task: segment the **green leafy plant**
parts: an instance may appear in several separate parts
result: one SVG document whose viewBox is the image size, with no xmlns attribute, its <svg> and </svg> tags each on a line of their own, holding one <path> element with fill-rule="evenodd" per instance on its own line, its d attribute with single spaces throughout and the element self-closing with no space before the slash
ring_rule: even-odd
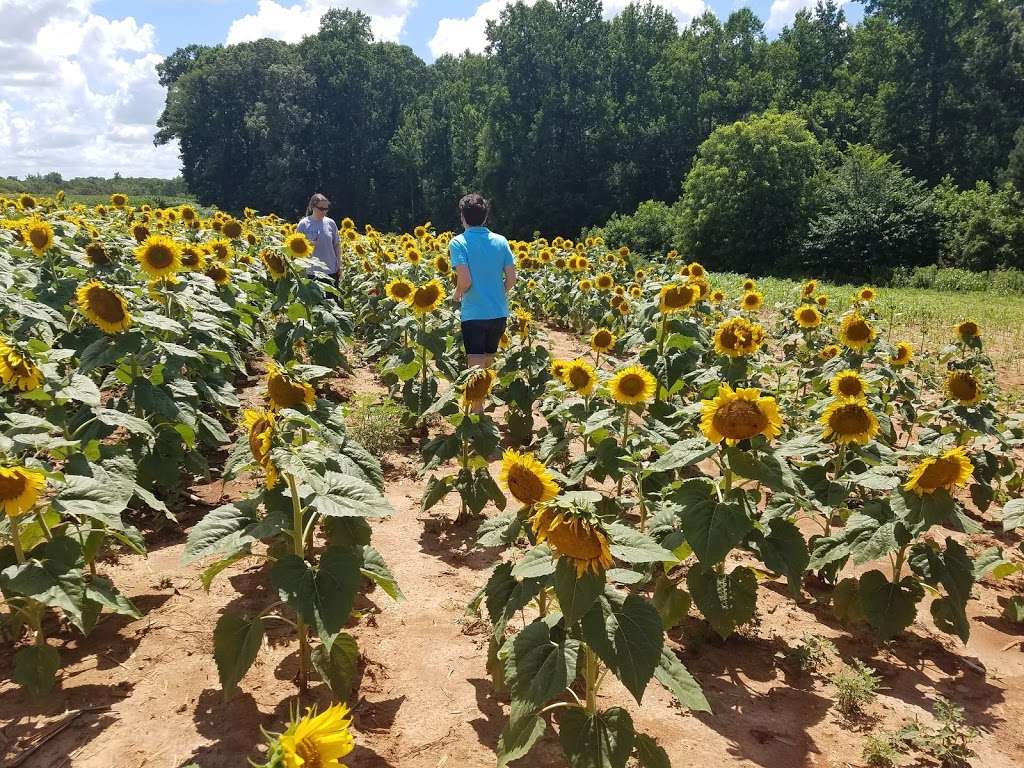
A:
<svg viewBox="0 0 1024 768">
<path fill-rule="evenodd" d="M 930 727 L 916 721 L 902 729 L 898 735 L 906 744 L 938 761 L 943 768 L 961 768 L 968 765 L 968 760 L 976 754 L 969 744 L 979 737 L 978 730 L 966 724 L 964 717 L 964 710 L 943 697 L 938 697 L 933 707 L 933 712 L 938 726 Z"/>
<path fill-rule="evenodd" d="M 865 763 L 872 768 L 894 768 L 901 754 L 900 748 L 901 742 L 890 733 L 882 732 L 882 733 L 868 735 L 862 748 L 862 757 Z"/>
<path fill-rule="evenodd" d="M 370 396 L 363 395 L 356 398 L 346 406 L 345 413 L 346 431 L 353 439 L 364 447 L 374 456 L 381 456 L 397 449 L 403 445 L 408 433 L 407 427 L 413 415 L 406 408 L 392 400 L 379 400 Z"/>
<path fill-rule="evenodd" d="M 862 714 L 866 705 L 875 699 L 880 679 L 876 674 L 874 669 L 855 659 L 851 665 L 845 666 L 830 677 L 830 681 L 836 692 L 836 706 L 840 713 L 849 719 Z"/>
</svg>

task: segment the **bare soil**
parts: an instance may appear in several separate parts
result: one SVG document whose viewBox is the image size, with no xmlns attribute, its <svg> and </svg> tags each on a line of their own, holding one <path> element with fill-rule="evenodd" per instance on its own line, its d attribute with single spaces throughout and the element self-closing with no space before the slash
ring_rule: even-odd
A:
<svg viewBox="0 0 1024 768">
<path fill-rule="evenodd" d="M 602 687 L 601 706 L 626 705 L 640 729 L 658 738 L 678 768 L 689 765 L 831 768 L 862 765 L 861 748 L 866 735 L 919 719 L 928 722 L 935 697 L 942 694 L 965 708 L 968 723 L 982 730 L 972 765 L 999 768 L 1024 765 L 1024 627 L 1000 619 L 1000 600 L 1021 592 L 1024 577 L 977 584 L 970 642 L 965 646 L 936 630 L 924 605 L 910 630 L 883 648 L 839 626 L 811 593 L 794 603 L 780 581 L 762 582 L 756 624 L 724 642 L 715 638 L 693 612 L 670 640 L 704 689 L 714 712 L 696 715 L 681 710 L 654 681 L 639 707 L 618 684 Z M 273 624 L 266 644 L 233 699 L 224 700 L 212 655 L 212 630 L 222 609 L 255 613 L 273 599 L 267 576 L 256 560 L 233 565 L 205 593 L 196 567 L 180 565 L 186 532 L 209 508 L 247 494 L 252 479 L 193 487 L 196 502 L 180 513 L 182 527 L 150 535 L 148 558 L 125 555 L 101 569 L 146 613 L 140 621 L 107 616 L 88 639 L 68 629 L 48 628 L 60 638 L 64 667 L 59 688 L 43 704 L 35 704 L 9 679 L 0 680 L 0 753 L 5 768 L 178 768 L 194 761 L 204 768 L 234 768 L 259 757 L 260 729 L 278 730 L 296 701 L 296 643 L 287 624 Z M 456 496 L 425 515 L 419 511 L 424 479 L 417 477 L 415 456 L 389 455 L 387 495 L 395 516 L 374 524 L 374 543 L 394 571 L 407 599 L 396 603 L 377 589 L 360 602 L 353 626 L 363 657 L 362 681 L 351 702 L 358 747 L 344 762 L 352 768 L 472 768 L 495 765 L 493 750 L 507 715 L 507 700 L 495 693 L 485 670 L 488 626 L 465 614 L 465 606 L 486 581 L 497 554 L 472 550 L 475 526 L 455 527 Z M 827 673 L 855 657 L 868 662 L 883 678 L 880 694 L 861 718 L 851 723 L 837 713 Z M 831 639 L 842 657 L 817 674 L 799 673 L 782 661 L 782 653 L 808 635 Z M 538 768 L 563 765 L 552 729 L 524 765 Z M 333 385 L 334 392 L 383 392 L 367 371 Z M 554 345 L 559 358 L 579 353 L 579 344 L 564 334 L 555 334 Z M 330 701 L 325 687 L 317 685 L 300 701 L 302 706 Z M 1017 557 L 1014 538 L 992 533 L 981 544 L 1000 542 Z M 11 648 L 0 649 L 0 668 L 10 669 Z"/>
</svg>

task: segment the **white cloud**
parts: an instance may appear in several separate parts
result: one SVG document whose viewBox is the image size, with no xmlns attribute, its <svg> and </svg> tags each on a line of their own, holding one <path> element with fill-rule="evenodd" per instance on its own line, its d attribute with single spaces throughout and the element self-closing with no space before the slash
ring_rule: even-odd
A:
<svg viewBox="0 0 1024 768">
<path fill-rule="evenodd" d="M 356 0 L 348 2 L 333 2 L 329 0 L 307 0 L 289 5 L 270 0 L 259 0 L 256 13 L 247 15 L 233 21 L 228 31 L 226 43 L 231 44 L 266 38 L 271 38 L 294 43 L 317 32 L 321 16 L 332 8 L 345 8 L 364 11 L 371 19 L 371 29 L 376 40 L 397 41 L 402 33 L 406 18 L 417 0 Z"/>
<path fill-rule="evenodd" d="M 81 175 L 111 176 L 116 170 L 124 175 L 173 176 L 179 173 L 177 145 L 153 147 L 156 120 L 163 106 L 164 91 L 158 82 L 155 67 L 163 59 L 155 50 L 155 29 L 132 18 L 112 19 L 92 12 L 93 0 L 0 0 L 0 18 L 4 18 L 0 43 L 0 175 L 22 175 L 56 170 L 66 177 Z"/>
<path fill-rule="evenodd" d="M 766 23 L 766 29 L 772 32 L 781 31 L 783 27 L 791 23 L 799 10 L 814 8 L 818 0 L 773 0 L 769 13 L 769 17 Z M 839 0 L 838 6 L 844 5 L 850 0 Z"/>
</svg>

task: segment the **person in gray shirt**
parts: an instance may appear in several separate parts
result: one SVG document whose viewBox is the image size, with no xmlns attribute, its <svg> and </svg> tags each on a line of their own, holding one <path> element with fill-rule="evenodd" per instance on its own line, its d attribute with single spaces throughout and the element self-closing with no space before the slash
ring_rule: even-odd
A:
<svg viewBox="0 0 1024 768">
<path fill-rule="evenodd" d="M 309 276 L 329 281 L 338 286 L 340 275 L 341 254 L 339 230 L 335 221 L 326 216 L 331 202 L 322 194 L 316 193 L 310 199 L 307 209 L 307 215 L 297 224 L 296 231 L 304 234 L 314 247 L 313 254 L 314 264 L 310 267 Z"/>
</svg>

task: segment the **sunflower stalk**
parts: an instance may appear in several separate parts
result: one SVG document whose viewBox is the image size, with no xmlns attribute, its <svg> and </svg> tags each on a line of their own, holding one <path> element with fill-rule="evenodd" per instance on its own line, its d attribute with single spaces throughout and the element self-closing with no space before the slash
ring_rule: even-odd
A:
<svg viewBox="0 0 1024 768">
<path fill-rule="evenodd" d="M 17 563 L 21 566 L 25 561 L 25 557 L 20 539 L 20 535 L 18 517 L 10 517 L 10 533 Z"/>
<path fill-rule="evenodd" d="M 284 473 L 292 501 L 293 520 L 291 533 L 294 546 L 294 554 L 302 560 L 305 556 L 305 533 L 303 523 L 303 513 L 296 481 L 292 473 Z M 305 691 L 307 687 L 310 658 L 310 649 L 308 641 L 306 624 L 301 615 L 297 615 L 295 626 L 299 641 L 299 661 L 298 684 L 301 691 Z"/>
<path fill-rule="evenodd" d="M 597 709 L 597 695 L 600 683 L 600 671 L 598 658 L 588 645 L 584 644 L 585 658 L 584 675 L 584 679 L 586 687 L 586 703 L 585 708 L 588 713 L 596 713 Z"/>
</svg>

